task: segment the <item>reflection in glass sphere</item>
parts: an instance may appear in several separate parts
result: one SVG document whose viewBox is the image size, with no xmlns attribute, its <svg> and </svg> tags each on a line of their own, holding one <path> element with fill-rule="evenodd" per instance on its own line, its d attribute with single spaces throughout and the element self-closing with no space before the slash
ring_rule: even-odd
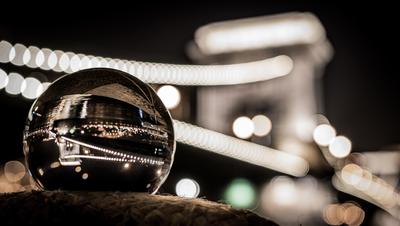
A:
<svg viewBox="0 0 400 226">
<path fill-rule="evenodd" d="M 24 151 L 30 171 L 35 180 L 42 188 L 52 190 L 56 189 L 75 190 L 108 190 L 131 191 L 155 193 L 167 177 L 172 164 L 175 150 L 175 141 L 172 120 L 168 112 L 155 92 L 151 87 L 132 76 L 123 72 L 110 69 L 97 68 L 84 70 L 64 76 L 53 83 L 33 104 L 29 113 L 24 134 Z"/>
</svg>

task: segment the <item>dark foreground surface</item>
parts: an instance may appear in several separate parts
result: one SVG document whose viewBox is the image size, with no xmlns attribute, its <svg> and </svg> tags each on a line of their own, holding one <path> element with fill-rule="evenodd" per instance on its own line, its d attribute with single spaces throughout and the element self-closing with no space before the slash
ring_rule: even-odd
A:
<svg viewBox="0 0 400 226">
<path fill-rule="evenodd" d="M 264 226 L 275 226 L 276 224 L 270 221 L 260 217 L 247 210 L 239 210 L 231 208 L 230 206 L 201 199 L 186 199 L 174 196 L 150 195 L 146 193 L 114 192 L 78 192 L 56 191 L 36 191 L 32 192 L 25 192 L 5 194 L 0 194 L 0 225 L 92 225 L 96 226 L 103 225 L 167 225 L 186 226 L 193 225 L 244 226 L 249 225 Z"/>
</svg>

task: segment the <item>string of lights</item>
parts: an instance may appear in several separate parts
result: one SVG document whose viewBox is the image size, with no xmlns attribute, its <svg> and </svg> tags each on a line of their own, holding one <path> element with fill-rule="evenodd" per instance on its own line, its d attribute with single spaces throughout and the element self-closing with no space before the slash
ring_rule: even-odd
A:
<svg viewBox="0 0 400 226">
<path fill-rule="evenodd" d="M 232 137 L 213 131 L 209 130 L 176 120 L 174 120 L 175 135 L 177 140 L 182 143 L 197 147 L 219 154 L 247 162 L 253 164 L 295 176 L 303 176 L 307 174 L 309 167 L 308 163 L 302 158 L 298 156 L 256 144 Z"/>
<path fill-rule="evenodd" d="M 174 125 L 177 141 L 182 143 L 187 144 L 207 150 L 216 153 L 270 169 L 296 176 L 303 176 L 307 174 L 308 170 L 308 163 L 302 158 L 286 152 L 276 150 L 239 139 L 232 137 L 213 131 L 209 130 L 176 120 L 174 120 Z M 0 88 L 4 88 L 4 83 L 6 88 L 12 86 L 15 90 L 14 95 L 24 91 L 22 83 L 29 78 L 24 79 L 22 75 L 15 73 L 11 73 L 8 75 L 0 69 Z M 38 83 L 37 89 L 31 99 L 33 99 L 37 97 L 47 88 L 48 84 Z M 10 74 L 14 74 L 20 78 L 17 82 L 9 79 Z M 29 88 L 32 90 L 35 88 Z"/>
<path fill-rule="evenodd" d="M 98 67 L 111 68 L 123 71 L 131 74 L 147 83 L 164 84 L 186 85 L 190 86 L 195 85 L 203 86 L 216 85 L 228 85 L 248 83 L 268 80 L 287 75 L 292 71 L 293 65 L 293 60 L 289 57 L 285 55 L 279 55 L 275 57 L 257 61 L 227 65 L 183 65 L 132 61 L 79 54 L 58 50 L 54 50 L 32 46 L 27 47 L 22 44 L 18 44 L 12 45 L 8 42 L 4 40 L 0 42 L 0 62 L 5 63 L 11 63 L 17 66 L 26 66 L 32 68 L 39 68 L 45 70 L 50 70 L 69 73 L 84 69 Z"/>
</svg>

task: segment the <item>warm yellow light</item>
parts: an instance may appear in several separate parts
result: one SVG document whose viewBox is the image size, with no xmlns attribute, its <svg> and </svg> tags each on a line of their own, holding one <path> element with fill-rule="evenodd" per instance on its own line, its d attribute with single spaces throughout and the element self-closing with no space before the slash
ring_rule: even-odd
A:
<svg viewBox="0 0 400 226">
<path fill-rule="evenodd" d="M 83 181 L 84 180 L 88 179 L 88 175 L 89 177 L 88 173 L 83 173 L 82 176 Z"/>
<path fill-rule="evenodd" d="M 363 173 L 363 169 L 359 166 L 355 164 L 349 164 L 342 168 L 341 172 L 341 176 L 344 182 L 348 183 L 346 184 L 354 185 L 358 184 L 362 179 Z"/>
<path fill-rule="evenodd" d="M 4 174 L 6 178 L 9 182 L 15 182 L 19 181 L 24 177 L 26 173 L 26 169 L 24 165 L 21 162 L 17 161 L 10 161 L 6 163 L 4 167 Z"/>
</svg>

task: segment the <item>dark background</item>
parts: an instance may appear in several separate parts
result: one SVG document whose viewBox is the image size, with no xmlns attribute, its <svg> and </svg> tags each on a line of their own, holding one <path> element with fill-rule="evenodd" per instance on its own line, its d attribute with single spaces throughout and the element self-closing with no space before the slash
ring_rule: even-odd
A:
<svg viewBox="0 0 400 226">
<path fill-rule="evenodd" d="M 10 42 L 88 54 L 144 61 L 176 63 L 190 63 L 184 52 L 186 43 L 192 39 L 195 30 L 200 26 L 210 22 L 294 11 L 308 11 L 314 13 L 321 21 L 334 48 L 333 60 L 327 66 L 323 81 L 325 113 L 337 130 L 351 139 L 355 151 L 374 151 L 400 142 L 400 115 L 399 66 L 397 53 L 398 39 L 395 7 L 378 2 L 351 5 L 335 2 L 330 4 L 296 1 L 255 2 L 245 1 L 207 4 L 199 1 L 179 4 L 153 3 L 146 5 L 135 3 L 129 5 L 108 3 L 107 10 L 98 10 L 94 4 L 92 8 L 75 5 L 64 8 L 67 3 L 60 3 L 56 10 L 42 8 L 38 10 L 24 6 L 13 6 L 9 11 L 3 8 L 4 13 L 0 16 L 0 38 Z M 178 145 L 175 161 L 170 177 L 161 191 L 171 193 L 176 182 L 183 176 L 195 178 L 201 186 L 201 195 L 213 200 L 221 199 L 221 192 L 229 181 L 236 177 L 246 177 L 256 184 L 263 184 L 276 173 L 261 168 L 182 145 Z M 2 145 L 0 149 L 0 162 L 22 157 L 22 132 L 26 116 L 32 102 L 20 97 L 10 96 L 2 89 L 0 93 L 0 137 Z M 0 63 L 1 67 L 7 71 L 30 72 L 33 70 Z M 45 72 L 50 80 L 60 75 L 53 72 Z M 321 179 L 329 181 L 331 175 L 323 175 Z M 367 205 L 367 209 L 374 208 Z"/>
</svg>

